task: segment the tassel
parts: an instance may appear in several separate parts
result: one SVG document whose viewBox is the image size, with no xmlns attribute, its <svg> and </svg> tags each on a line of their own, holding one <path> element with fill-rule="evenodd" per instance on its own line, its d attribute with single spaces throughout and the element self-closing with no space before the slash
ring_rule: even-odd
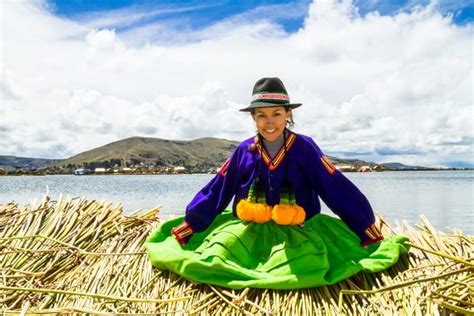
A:
<svg viewBox="0 0 474 316">
<path fill-rule="evenodd" d="M 254 221 L 258 223 L 264 223 L 270 221 L 272 218 L 272 209 L 269 205 L 265 204 L 261 204 L 259 203 L 254 205 Z"/>
<path fill-rule="evenodd" d="M 285 204 L 278 204 L 273 207 L 272 214 L 272 218 L 277 224 L 282 225 L 289 225 L 292 223 L 294 214 L 291 210 L 289 205 Z"/>
<path fill-rule="evenodd" d="M 298 225 L 304 222 L 306 217 L 306 213 L 302 207 L 296 204 L 296 201 L 294 195 L 291 190 L 291 186 L 287 183 L 284 184 L 280 196 L 280 204 L 271 207 L 265 203 L 259 203 L 259 198 L 263 192 L 260 181 L 257 177 L 249 188 L 248 198 L 240 200 L 236 207 L 236 212 L 239 219 L 246 221 L 252 221 L 258 223 L 265 223 L 273 219 L 278 225 Z"/>
<path fill-rule="evenodd" d="M 243 199 L 237 204 L 236 211 L 238 218 L 239 218 L 245 221 L 253 221 L 257 223 L 264 223 L 270 221 L 272 218 L 272 209 L 268 204 L 255 203 L 251 201 Z"/>
<path fill-rule="evenodd" d="M 252 203 L 244 199 L 242 199 L 237 205 L 236 210 L 238 218 L 239 218 L 245 221 L 253 221 L 253 211 L 249 204 Z"/>
<path fill-rule="evenodd" d="M 306 214 L 304 210 L 301 206 L 295 204 L 291 207 L 294 209 L 294 215 L 292 223 L 292 225 L 298 225 L 304 223 L 306 216 Z"/>
<path fill-rule="evenodd" d="M 298 225 L 304 222 L 306 215 L 304 210 L 302 207 L 295 204 L 294 205 L 282 204 L 278 204 L 273 207 L 272 214 L 272 218 L 277 224 L 282 225 Z"/>
</svg>

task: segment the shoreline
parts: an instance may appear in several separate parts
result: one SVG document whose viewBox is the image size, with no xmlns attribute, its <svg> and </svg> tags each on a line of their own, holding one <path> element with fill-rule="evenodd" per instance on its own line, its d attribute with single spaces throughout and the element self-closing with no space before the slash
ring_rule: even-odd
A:
<svg viewBox="0 0 474 316">
<path fill-rule="evenodd" d="M 128 176 L 147 175 L 182 175 L 205 174 L 215 174 L 208 172 L 193 172 L 171 173 L 164 173 L 142 172 L 112 173 L 114 172 L 95 173 L 91 173 L 78 175 L 70 172 L 66 173 L 46 173 L 24 172 L 11 172 L 4 174 L 0 173 L 0 177 L 5 176 L 47 176 L 60 175 L 83 176 L 111 176 L 124 175 Z M 369 174 L 373 173 L 398 172 L 429 172 L 433 171 L 437 172 L 448 171 L 474 171 L 474 168 L 425 168 L 421 169 L 392 169 L 372 171 L 363 172 L 355 171 L 348 171 L 346 170 L 342 171 L 344 174 L 349 173 L 360 173 Z"/>
</svg>

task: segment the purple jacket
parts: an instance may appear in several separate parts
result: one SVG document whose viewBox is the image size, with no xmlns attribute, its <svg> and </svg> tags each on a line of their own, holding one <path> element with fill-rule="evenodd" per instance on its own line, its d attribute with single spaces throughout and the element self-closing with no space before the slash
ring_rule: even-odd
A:
<svg viewBox="0 0 474 316">
<path fill-rule="evenodd" d="M 265 149 L 253 137 L 242 142 L 234 151 L 230 157 L 215 176 L 205 187 L 200 190 L 186 208 L 185 219 L 185 228 L 180 231 L 199 232 L 207 229 L 216 216 L 222 212 L 234 197 L 233 209 L 236 215 L 236 206 L 239 201 L 246 198 L 250 187 L 255 178 L 259 177 L 265 187 L 266 199 L 267 204 L 272 206 L 279 203 L 280 197 L 280 186 L 285 180 L 291 185 L 297 204 L 304 208 L 307 220 L 319 213 L 321 208 L 318 196 L 322 199 L 331 210 L 336 214 L 360 237 L 362 246 L 384 239 L 380 233 L 373 224 L 375 220 L 374 214 L 367 199 L 354 184 L 347 179 L 341 172 L 337 170 L 310 137 L 290 132 L 286 138 L 286 150 L 284 145 L 272 160 Z M 174 232 L 180 242 L 179 233 Z"/>
</svg>

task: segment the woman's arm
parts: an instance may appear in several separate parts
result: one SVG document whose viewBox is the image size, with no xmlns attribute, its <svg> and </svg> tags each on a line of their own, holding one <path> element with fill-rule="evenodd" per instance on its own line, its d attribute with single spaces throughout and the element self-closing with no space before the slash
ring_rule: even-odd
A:
<svg viewBox="0 0 474 316">
<path fill-rule="evenodd" d="M 381 233 L 375 226 L 375 217 L 371 206 L 368 200 L 358 188 L 338 170 L 334 166 L 330 160 L 323 153 L 312 139 L 308 137 L 308 148 L 307 152 L 308 166 L 312 183 L 321 198 L 329 208 L 343 220 L 359 237 L 363 246 L 380 241 L 384 238 Z"/>
<path fill-rule="evenodd" d="M 222 166 L 219 171 L 211 181 L 199 191 L 188 205 L 186 209 L 185 218 L 183 223 L 172 229 L 172 232 L 181 244 L 185 244 L 191 237 L 193 233 L 203 231 L 208 228 L 217 215 L 221 213 L 227 206 L 235 195 L 239 179 L 238 165 L 240 156 L 239 157 L 239 146 L 231 156 Z"/>
</svg>

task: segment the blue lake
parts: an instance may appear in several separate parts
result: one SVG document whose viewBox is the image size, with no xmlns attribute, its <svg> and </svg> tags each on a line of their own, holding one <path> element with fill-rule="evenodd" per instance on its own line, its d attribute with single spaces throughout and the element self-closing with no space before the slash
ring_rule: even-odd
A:
<svg viewBox="0 0 474 316">
<path fill-rule="evenodd" d="M 474 171 L 426 171 L 420 172 L 347 173 L 347 175 L 368 198 L 375 211 L 379 212 L 392 225 L 398 220 L 406 220 L 411 224 L 420 223 L 419 214 L 427 215 L 433 227 L 448 232 L 450 228 L 459 228 L 469 235 L 474 235 L 473 197 L 474 193 Z M 61 176 L 36 176 L 0 177 L 0 204 L 14 201 L 21 204 L 27 204 L 34 199 L 40 199 L 49 189 L 49 195 L 56 200 L 60 195 L 73 197 L 84 196 L 90 199 L 105 200 L 115 203 L 123 203 L 126 213 L 137 209 L 149 209 L 162 204 L 161 214 L 162 218 L 172 215 L 182 215 L 186 206 L 198 190 L 214 176 L 207 174 L 186 175 L 82 176 L 65 175 Z M 323 213 L 332 214 L 323 202 Z"/>
</svg>

